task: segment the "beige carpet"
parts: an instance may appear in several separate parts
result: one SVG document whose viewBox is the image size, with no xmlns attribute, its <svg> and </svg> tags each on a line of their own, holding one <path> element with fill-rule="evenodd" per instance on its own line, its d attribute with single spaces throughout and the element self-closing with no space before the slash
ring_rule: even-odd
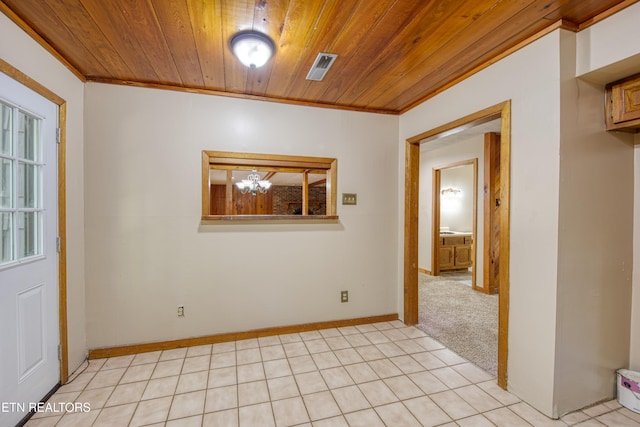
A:
<svg viewBox="0 0 640 427">
<path fill-rule="evenodd" d="M 419 323 L 418 327 L 440 342 L 466 359 L 492 374 L 496 376 L 497 368 L 498 316 L 498 295 L 488 295 L 475 291 L 452 276 L 439 277 L 419 274 Z"/>
</svg>

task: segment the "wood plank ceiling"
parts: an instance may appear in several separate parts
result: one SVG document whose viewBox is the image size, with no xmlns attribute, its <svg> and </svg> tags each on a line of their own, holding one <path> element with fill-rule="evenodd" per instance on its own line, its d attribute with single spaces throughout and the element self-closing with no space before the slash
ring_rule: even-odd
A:
<svg viewBox="0 0 640 427">
<path fill-rule="evenodd" d="M 487 64 L 545 29 L 556 28 L 561 20 L 563 27 L 580 30 L 638 0 L 0 0 L 0 9 L 52 52 L 81 78 L 92 81 L 217 93 L 226 95 L 393 114 L 402 113 Z M 242 66 L 230 51 L 229 40 L 236 32 L 252 29 L 267 34 L 276 44 L 276 54 L 263 68 L 251 69 Z M 305 77 L 319 52 L 336 53 L 339 57 L 322 82 L 308 81 Z"/>
</svg>

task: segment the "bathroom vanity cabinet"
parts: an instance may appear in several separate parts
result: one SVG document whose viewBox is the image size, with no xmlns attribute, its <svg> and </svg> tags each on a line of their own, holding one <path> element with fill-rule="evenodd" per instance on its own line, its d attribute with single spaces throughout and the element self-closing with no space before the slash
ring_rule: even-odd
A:
<svg viewBox="0 0 640 427">
<path fill-rule="evenodd" d="M 468 268 L 472 266 L 472 234 L 455 233 L 457 234 L 441 234 L 439 250 L 440 271 L 443 271 Z"/>
</svg>

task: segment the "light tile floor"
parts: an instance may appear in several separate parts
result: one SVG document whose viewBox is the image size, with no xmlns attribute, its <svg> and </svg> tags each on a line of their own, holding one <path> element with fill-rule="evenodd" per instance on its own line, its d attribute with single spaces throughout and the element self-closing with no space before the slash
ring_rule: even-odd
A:
<svg viewBox="0 0 640 427">
<path fill-rule="evenodd" d="M 422 426 L 601 426 L 640 426 L 640 416 L 612 401 L 564 416 L 559 420 L 549 419 L 513 395 L 499 388 L 492 377 L 417 329 L 395 321 L 261 338 L 90 361 L 87 368 L 56 392 L 48 402 L 89 404 L 90 412 L 37 412 L 28 423 L 28 427 L 45 426 L 165 426 L 169 427 L 214 426 L 302 426 L 399 427 Z"/>
</svg>

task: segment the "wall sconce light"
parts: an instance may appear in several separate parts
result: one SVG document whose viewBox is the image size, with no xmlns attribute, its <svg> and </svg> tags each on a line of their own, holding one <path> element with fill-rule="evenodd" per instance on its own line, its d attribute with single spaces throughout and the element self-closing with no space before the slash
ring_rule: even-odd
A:
<svg viewBox="0 0 640 427">
<path fill-rule="evenodd" d="M 255 31 L 239 32 L 231 38 L 230 43 L 231 49 L 236 57 L 239 59 L 242 64 L 252 69 L 260 67 L 267 63 L 275 51 L 275 46 L 272 40 L 267 36 L 261 33 Z"/>
<path fill-rule="evenodd" d="M 441 190 L 441 194 L 443 197 L 450 198 L 458 198 L 462 197 L 462 190 L 458 188 L 450 187 Z"/>
</svg>

